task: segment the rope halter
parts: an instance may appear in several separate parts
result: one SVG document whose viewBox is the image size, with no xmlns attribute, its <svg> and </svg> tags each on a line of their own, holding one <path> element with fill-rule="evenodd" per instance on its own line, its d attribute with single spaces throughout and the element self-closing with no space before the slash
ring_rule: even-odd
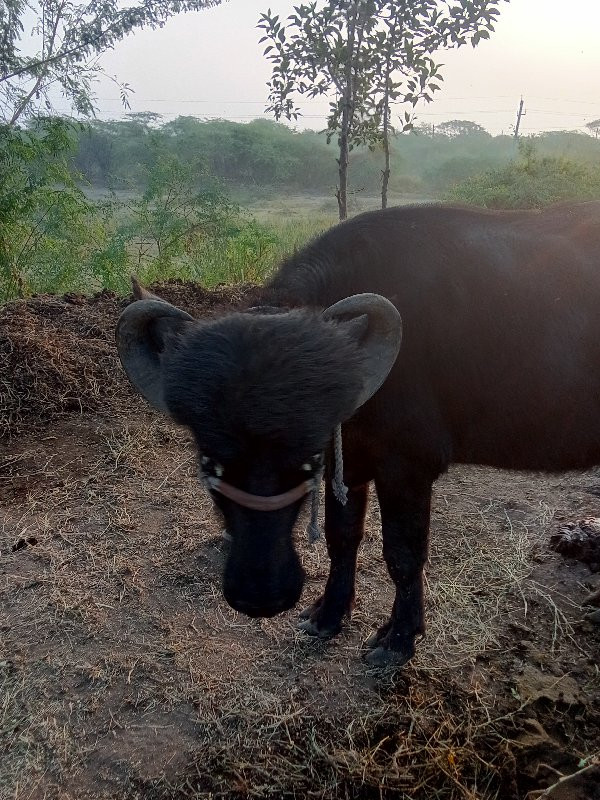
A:
<svg viewBox="0 0 600 800">
<path fill-rule="evenodd" d="M 309 542 L 313 543 L 320 538 L 320 530 L 318 524 L 318 515 L 320 495 L 320 486 L 324 472 L 324 454 L 317 454 L 300 467 L 307 473 L 307 479 L 288 491 L 277 495 L 265 496 L 252 494 L 242 490 L 223 480 L 224 469 L 222 465 L 207 456 L 203 456 L 200 461 L 199 477 L 208 492 L 217 492 L 243 507 L 260 511 L 272 511 L 284 508 L 298 501 L 308 493 L 312 493 L 310 522 L 307 530 Z M 347 488 L 343 481 L 343 469 L 341 425 L 337 425 L 334 435 L 334 454 L 335 464 L 332 485 L 335 497 L 344 506 L 347 501 Z"/>
</svg>

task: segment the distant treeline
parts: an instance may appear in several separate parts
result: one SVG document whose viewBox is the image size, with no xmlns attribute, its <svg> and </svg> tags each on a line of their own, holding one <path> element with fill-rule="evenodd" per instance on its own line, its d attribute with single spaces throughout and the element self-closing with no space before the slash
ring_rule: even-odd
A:
<svg viewBox="0 0 600 800">
<path fill-rule="evenodd" d="M 124 121 L 95 121 L 79 131 L 74 165 L 92 185 L 117 189 L 146 187 L 149 175 L 160 154 L 174 155 L 196 173 L 200 182 L 208 176 L 221 180 L 233 195 L 237 191 L 274 191 L 325 194 L 334 193 L 337 177 L 335 148 L 327 144 L 325 135 L 314 131 L 295 132 L 285 125 L 266 120 L 256 120 L 245 124 L 222 120 L 203 121 L 193 117 L 182 117 L 163 123 L 157 114 L 130 114 Z M 422 125 L 410 133 L 399 134 L 392 139 L 391 192 L 441 195 L 458 183 L 487 171 L 505 166 L 517 153 L 513 136 L 493 136 L 472 121 L 453 120 L 435 127 Z M 600 139 L 583 133 L 559 131 L 534 136 L 536 150 L 540 156 L 564 157 L 585 164 L 597 166 L 600 162 Z M 382 153 L 359 147 L 351 153 L 350 179 L 352 188 L 374 194 L 380 190 Z"/>
</svg>

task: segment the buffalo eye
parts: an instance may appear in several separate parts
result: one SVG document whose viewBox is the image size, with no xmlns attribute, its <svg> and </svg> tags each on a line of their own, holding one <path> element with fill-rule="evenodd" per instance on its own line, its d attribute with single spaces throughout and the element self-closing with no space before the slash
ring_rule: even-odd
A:
<svg viewBox="0 0 600 800">
<path fill-rule="evenodd" d="M 321 468 L 324 462 L 324 457 L 322 453 L 319 453 L 314 455 L 306 462 L 301 465 L 300 470 L 307 472 L 314 472 Z"/>
<path fill-rule="evenodd" d="M 201 461 L 201 470 L 203 475 L 218 478 L 222 477 L 224 470 L 223 466 L 215 460 L 207 456 L 202 456 Z"/>
</svg>

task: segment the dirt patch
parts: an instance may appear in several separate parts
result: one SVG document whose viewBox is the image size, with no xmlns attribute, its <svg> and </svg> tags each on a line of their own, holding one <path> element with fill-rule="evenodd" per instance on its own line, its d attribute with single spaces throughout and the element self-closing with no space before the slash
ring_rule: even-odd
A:
<svg viewBox="0 0 600 800">
<path fill-rule="evenodd" d="M 116 363 L 111 334 L 122 301 L 107 295 L 92 300 L 40 298 L 4 320 L 3 341 L 17 342 L 22 316 L 36 318 L 27 345 L 42 354 L 46 336 L 57 336 L 82 403 L 74 411 L 57 401 L 48 409 L 34 379 L 11 425 L 12 437 L 0 447 L 0 750 L 0 796 L 24 800 L 138 800 L 200 798 L 410 798 L 414 800 L 531 800 L 559 778 L 584 768 L 600 756 L 600 626 L 584 616 L 600 590 L 600 576 L 586 564 L 551 551 L 549 538 L 570 522 L 600 515 L 597 487 L 600 473 L 554 476 L 511 474 L 476 468 L 455 468 L 436 485 L 430 561 L 427 572 L 428 631 L 412 664 L 397 674 L 368 669 L 361 659 L 363 641 L 388 614 L 393 594 L 382 557 L 377 504 L 371 501 L 359 563 L 358 602 L 351 624 L 330 644 L 311 640 L 296 630 L 296 611 L 270 620 L 250 620 L 233 612 L 220 597 L 220 571 L 225 555 L 220 521 L 196 481 L 195 456 L 188 434 L 150 412 L 126 387 Z M 115 383 L 102 395 L 86 394 L 71 351 L 92 341 Z M 301 520 L 297 544 L 308 577 L 304 603 L 319 593 L 327 577 L 328 561 L 324 545 L 308 546 Z M 202 291 L 187 309 L 193 313 L 219 313 L 248 298 L 226 293 L 202 304 Z M 184 307 L 185 286 L 154 291 Z M 83 336 L 86 324 L 98 328 Z M 37 361 L 29 362 L 35 380 Z M 38 419 L 35 431 L 23 430 Z"/>
<path fill-rule="evenodd" d="M 558 782 L 550 789 L 540 795 L 540 800 L 582 800 L 596 800 L 600 793 L 600 765 L 591 765 L 570 776 L 562 779 Z"/>
</svg>

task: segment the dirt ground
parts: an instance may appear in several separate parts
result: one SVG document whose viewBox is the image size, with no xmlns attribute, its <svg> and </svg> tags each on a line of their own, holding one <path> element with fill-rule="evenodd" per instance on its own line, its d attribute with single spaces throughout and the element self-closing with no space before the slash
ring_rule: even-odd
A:
<svg viewBox="0 0 600 800">
<path fill-rule="evenodd" d="M 0 799 L 179 800 L 186 798 L 384 798 L 492 800 L 532 800 L 560 778 L 600 759 L 600 611 L 583 601 L 600 588 L 600 565 L 555 553 L 549 542 L 563 527 L 600 514 L 600 471 L 556 476 L 505 473 L 484 468 L 453 468 L 436 487 L 430 561 L 427 571 L 428 631 L 412 663 L 399 672 L 370 670 L 361 659 L 363 641 L 388 615 L 393 594 L 381 554 L 377 506 L 373 499 L 359 565 L 358 600 L 353 619 L 338 638 L 324 644 L 296 631 L 297 610 L 271 620 L 250 620 L 229 609 L 219 591 L 225 544 L 220 523 L 196 479 L 195 457 L 188 434 L 150 412 L 130 390 L 119 369 L 113 342 L 114 323 L 124 302 L 106 292 L 95 299 L 43 297 L 5 307 L 0 316 Z M 252 295 L 251 287 L 213 292 L 175 284 L 162 288 L 163 296 L 201 316 L 224 313 Z M 328 563 L 324 544 L 308 545 L 302 520 L 296 536 L 308 578 L 303 601 L 315 597 L 325 583 Z"/>
</svg>

